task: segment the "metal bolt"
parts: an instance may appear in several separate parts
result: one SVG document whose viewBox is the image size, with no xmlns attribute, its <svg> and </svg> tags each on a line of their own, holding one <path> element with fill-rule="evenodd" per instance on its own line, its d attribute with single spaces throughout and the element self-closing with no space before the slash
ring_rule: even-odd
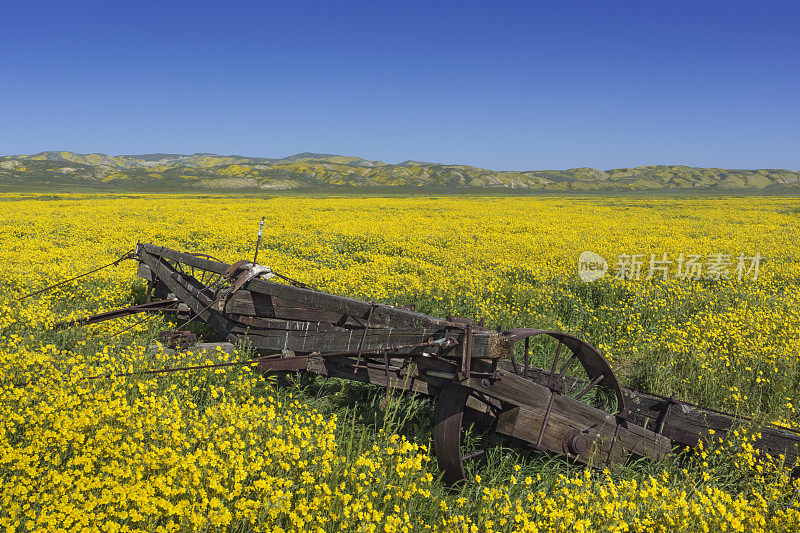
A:
<svg viewBox="0 0 800 533">
<path fill-rule="evenodd" d="M 489 388 L 491 385 L 491 383 L 489 379 L 484 378 L 484 379 L 481 380 L 481 385 L 485 388 Z"/>
<path fill-rule="evenodd" d="M 577 455 L 584 452 L 588 449 L 588 440 L 579 430 L 572 430 L 565 436 L 564 443 L 569 453 Z"/>
</svg>

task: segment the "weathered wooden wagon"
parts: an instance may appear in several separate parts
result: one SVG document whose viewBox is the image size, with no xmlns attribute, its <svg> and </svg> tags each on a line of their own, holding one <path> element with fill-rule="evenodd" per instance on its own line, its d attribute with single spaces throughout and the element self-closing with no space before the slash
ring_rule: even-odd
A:
<svg viewBox="0 0 800 533">
<path fill-rule="evenodd" d="M 675 445 L 692 446 L 714 434 L 718 437 L 745 422 L 730 415 L 684 402 L 622 388 L 608 363 L 591 345 L 567 333 L 537 329 L 490 329 L 465 318 L 428 316 L 403 307 L 369 302 L 323 293 L 283 276 L 253 261 L 240 261 L 230 265 L 203 254 L 181 252 L 152 244 L 138 244 L 133 256 L 139 263 L 138 274 L 148 282 L 147 303 L 70 323 L 91 323 L 140 312 L 173 311 L 189 321 L 202 321 L 232 343 L 248 347 L 260 355 L 255 363 L 260 372 L 303 372 L 370 383 L 382 387 L 417 393 L 435 399 L 433 438 L 435 454 L 446 482 L 453 483 L 464 478 L 464 463 L 483 452 L 465 448 L 464 431 L 471 426 L 487 428 L 527 447 L 595 466 L 624 462 L 637 456 L 660 461 Z M 800 435 L 787 428 L 763 427 L 757 446 L 775 458 L 794 465 L 800 451 Z M 170 332 L 163 338 L 174 343 L 191 342 L 190 333 Z"/>
</svg>

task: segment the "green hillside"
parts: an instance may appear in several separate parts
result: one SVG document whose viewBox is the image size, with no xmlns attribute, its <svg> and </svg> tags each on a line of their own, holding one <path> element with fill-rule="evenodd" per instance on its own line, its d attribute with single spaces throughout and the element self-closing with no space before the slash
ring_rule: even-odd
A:
<svg viewBox="0 0 800 533">
<path fill-rule="evenodd" d="M 13 155 L 0 157 L 0 187 L 6 190 L 47 186 L 91 188 L 155 188 L 169 190 L 280 190 L 337 187 L 394 187 L 459 188 L 474 187 L 539 191 L 613 191 L 710 189 L 727 190 L 800 189 L 800 172 L 777 169 L 750 170 L 703 168 L 674 165 L 662 165 L 604 170 L 583 167 L 565 170 L 495 171 L 466 165 L 429 163 L 414 161 L 392 164 L 349 156 L 303 153 L 279 159 L 200 153 L 190 155 L 161 153 L 138 155 L 79 154 L 66 151 L 49 151 L 30 155 Z"/>
</svg>

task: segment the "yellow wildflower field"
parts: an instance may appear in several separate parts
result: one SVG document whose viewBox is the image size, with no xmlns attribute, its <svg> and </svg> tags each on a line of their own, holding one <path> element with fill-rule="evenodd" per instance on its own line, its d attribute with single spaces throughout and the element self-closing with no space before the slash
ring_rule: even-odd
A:
<svg viewBox="0 0 800 533">
<path fill-rule="evenodd" d="M 259 262 L 325 291 L 376 301 L 414 305 L 423 313 L 467 316 L 505 327 L 533 326 L 573 332 L 599 348 L 624 384 L 800 429 L 800 203 L 794 198 L 482 197 L 337 198 L 146 195 L 4 195 L 0 196 L 0 525 L 8 531 L 724 531 L 800 531 L 800 495 L 788 469 L 760 457 L 752 448 L 753 433 L 745 427 L 724 441 L 692 454 L 673 454 L 666 462 L 592 471 L 552 459 L 497 449 L 488 467 L 455 492 L 442 486 L 430 455 L 424 402 L 393 398 L 370 424 L 355 404 L 345 405 L 353 390 L 342 384 L 312 385 L 325 394 L 309 394 L 307 384 L 276 384 L 244 368 L 86 380 L 91 376 L 241 358 L 224 352 L 174 353 L 147 350 L 155 332 L 172 327 L 160 316 L 126 318 L 89 327 L 52 331 L 55 322 L 128 305 L 144 293 L 131 261 L 21 301 L 20 296 L 113 261 L 142 241 L 206 253 L 230 262 L 252 256 L 259 219 L 267 217 Z M 591 284 L 578 279 L 578 257 L 587 250 L 608 260 L 609 274 Z M 696 255 L 705 268 L 696 280 L 676 275 Z M 641 276 L 618 276 L 631 256 L 641 259 Z M 736 272 L 738 258 L 760 258 L 759 271 Z M 651 257 L 669 261 L 667 276 L 649 275 Z M 722 275 L 714 275 L 713 264 L 726 266 Z"/>
</svg>

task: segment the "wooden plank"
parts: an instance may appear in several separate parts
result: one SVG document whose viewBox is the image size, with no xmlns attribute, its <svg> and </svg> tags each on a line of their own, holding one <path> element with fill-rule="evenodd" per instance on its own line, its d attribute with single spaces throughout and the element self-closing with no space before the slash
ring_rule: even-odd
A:
<svg viewBox="0 0 800 533">
<path fill-rule="evenodd" d="M 347 315 L 361 319 L 366 319 L 372 306 L 376 308 L 372 315 L 375 324 L 381 324 L 387 326 L 398 326 L 402 325 L 414 327 L 426 325 L 433 325 L 459 327 L 445 320 L 397 307 L 381 304 L 374 304 L 350 298 L 258 279 L 253 279 L 246 284 L 246 289 L 295 302 L 304 307 L 315 307 Z M 140 243 L 138 249 L 155 256 L 180 262 L 217 273 L 223 273 L 229 265 L 201 258 L 185 253 L 147 243 Z"/>
<path fill-rule="evenodd" d="M 341 296 L 328 294 L 308 289 L 285 285 L 259 279 L 253 279 L 245 286 L 248 290 L 268 295 L 292 302 L 302 307 L 316 308 L 351 316 L 365 321 L 370 314 L 370 309 L 374 307 L 371 317 L 371 323 L 388 327 L 409 327 L 436 326 L 441 327 L 450 326 L 456 328 L 455 325 L 445 320 L 400 308 L 383 304 L 371 303 Z"/>
<path fill-rule="evenodd" d="M 139 263 L 137 270 L 137 276 L 147 281 L 153 281 L 152 271 L 143 263 Z"/>
<path fill-rule="evenodd" d="M 313 307 L 303 307 L 293 302 L 284 299 L 246 290 L 240 290 L 235 293 L 225 302 L 220 302 L 218 309 L 230 314 L 311 322 L 327 322 L 333 324 L 358 326 L 363 327 L 366 322 L 351 318 L 344 314 Z M 372 328 L 381 326 L 371 324 Z"/>
<path fill-rule="evenodd" d="M 308 370 L 326 377 L 333 377 L 364 382 L 384 388 L 388 383 L 392 388 L 403 391 L 411 391 L 428 396 L 434 396 L 438 394 L 441 387 L 447 380 L 420 375 L 420 368 L 414 360 L 395 358 L 390 359 L 390 367 L 387 380 L 387 373 L 383 362 L 379 363 L 362 360 L 356 369 L 356 359 L 338 356 L 326 357 L 318 357 L 310 356 Z"/>
<path fill-rule="evenodd" d="M 734 429 L 750 424 L 748 421 L 679 403 L 670 406 L 670 401 L 629 390 L 623 389 L 630 410 L 634 415 L 634 421 L 655 428 L 663 418 L 663 434 L 675 441 L 685 445 L 694 446 L 701 440 L 707 441 L 719 439 Z M 800 434 L 770 426 L 764 426 L 759 431 L 761 437 L 754 443 L 755 447 L 774 457 L 784 455 L 787 466 L 796 465 L 800 454 Z"/>
<path fill-rule="evenodd" d="M 324 352 L 346 352 L 359 350 L 364 337 L 363 350 L 379 350 L 393 346 L 426 343 L 430 338 L 437 339 L 444 337 L 444 331 L 433 328 L 370 328 L 365 338 L 363 334 L 364 330 L 324 331 L 310 329 L 301 331 L 274 330 L 234 326 L 231 331 L 243 338 L 247 337 L 250 344 L 257 349 L 274 350 L 278 351 L 286 349 L 301 353 Z M 473 358 L 494 358 L 503 356 L 502 344 L 497 341 L 497 333 L 489 331 L 473 333 Z M 430 346 L 414 347 L 391 352 L 395 354 L 409 354 L 436 353 L 438 349 Z M 452 358 L 459 358 L 464 345 L 460 343 L 446 355 Z"/>
<path fill-rule="evenodd" d="M 674 443 L 689 446 L 696 446 L 700 440 L 708 441 L 726 435 L 729 431 L 747 424 L 747 421 L 683 404 L 677 404 L 670 408 L 670 401 L 661 398 L 625 388 L 621 388 L 629 411 L 629 421 L 652 431 L 657 431 L 663 422 L 662 434 L 671 439 Z M 762 437 L 755 442 L 755 446 L 774 457 L 785 455 L 786 466 L 797 465 L 800 454 L 800 434 L 765 425 L 760 431 Z M 540 384 L 545 383 L 549 375 L 544 369 L 530 368 L 529 379 Z M 513 368 L 510 360 L 502 360 L 498 366 L 505 371 L 512 372 Z M 571 379 L 567 376 L 568 383 L 581 387 L 589 382 L 579 379 Z"/>
<path fill-rule="evenodd" d="M 321 331 L 309 330 L 297 331 L 273 330 L 239 327 L 233 327 L 233 332 L 243 337 L 247 336 L 252 346 L 258 349 L 291 350 L 298 353 L 325 352 L 346 352 L 359 350 L 362 337 L 362 330 L 336 331 Z M 435 334 L 435 330 L 415 329 L 396 329 L 368 330 L 363 346 L 363 350 L 377 350 L 394 345 L 404 345 L 422 343 Z M 424 350 L 433 352 L 434 348 L 405 349 L 397 353 L 420 353 Z"/>
<path fill-rule="evenodd" d="M 195 288 L 178 272 L 172 267 L 157 257 L 145 252 L 139 252 L 140 261 L 146 264 L 158 279 L 173 293 L 206 323 L 222 335 L 230 342 L 237 343 L 239 339 L 230 330 L 233 324 L 225 317 L 212 309 L 208 309 L 207 296 L 201 299 Z"/>
<path fill-rule="evenodd" d="M 157 257 L 174 261 L 178 261 L 184 264 L 219 274 L 223 274 L 229 265 L 221 262 L 210 260 L 174 250 L 169 248 L 148 243 L 139 243 L 137 252 L 143 251 Z"/>
<path fill-rule="evenodd" d="M 326 322 L 306 322 L 292 321 L 237 315 L 229 315 L 230 319 L 241 324 L 245 327 L 249 326 L 258 329 L 285 330 L 316 330 L 321 331 L 330 330 L 347 331 L 347 329 L 334 326 Z"/>
<path fill-rule="evenodd" d="M 436 397 L 442 388 L 451 379 L 428 375 L 427 371 L 435 371 L 444 374 L 457 372 L 456 366 L 443 360 L 424 357 L 415 357 L 410 360 L 405 358 L 390 358 L 389 384 L 393 389 L 420 394 L 431 397 Z M 308 359 L 307 371 L 326 377 L 333 377 L 367 383 L 380 387 L 385 387 L 387 383 L 387 373 L 383 362 L 374 360 L 361 360 L 356 369 L 356 359 L 342 356 L 321 357 L 312 355 Z M 483 415 L 488 409 L 484 403 L 470 396 L 467 401 L 467 409 L 465 415 L 485 423 Z"/>
<path fill-rule="evenodd" d="M 256 293 L 246 290 L 241 290 L 228 297 L 226 301 L 222 301 L 217 305 L 217 309 L 229 314 L 253 316 L 268 318 L 276 318 L 275 310 L 272 302 L 272 298 L 266 295 Z"/>
<path fill-rule="evenodd" d="M 563 445 L 564 439 L 571 430 L 580 431 L 595 445 L 577 458 L 584 461 L 604 461 L 611 457 L 611 461 L 618 462 L 629 453 L 658 460 L 664 457 L 671 447 L 667 438 L 630 423 L 627 428 L 613 415 L 562 395 L 556 394 L 541 445 L 555 453 L 564 453 Z M 546 387 L 509 373 L 501 371 L 501 378 L 486 386 L 482 381 L 471 377 L 464 384 L 489 396 L 520 408 L 501 414 L 498 424 L 498 431 L 533 443 L 537 441 L 551 393 Z M 616 433 L 616 444 L 612 445 Z"/>
<path fill-rule="evenodd" d="M 306 370 L 308 363 L 309 356 L 296 356 L 291 357 L 263 358 L 259 360 L 257 367 L 257 372 L 265 372 L 295 371 Z"/>
</svg>

